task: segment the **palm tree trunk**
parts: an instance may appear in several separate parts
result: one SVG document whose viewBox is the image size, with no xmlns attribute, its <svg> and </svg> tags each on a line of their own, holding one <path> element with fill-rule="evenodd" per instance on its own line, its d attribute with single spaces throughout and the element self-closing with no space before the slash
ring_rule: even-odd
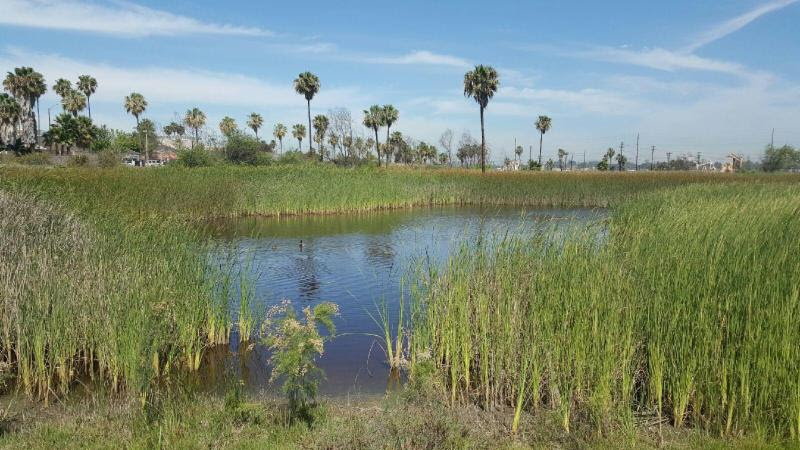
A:
<svg viewBox="0 0 800 450">
<path fill-rule="evenodd" d="M 390 135 L 390 126 L 392 125 L 387 124 L 387 138 L 385 142 L 386 142 L 387 146 L 388 146 Z M 388 168 L 389 162 L 389 158 L 388 151 L 386 156 L 387 158 L 386 165 Z"/>
<path fill-rule="evenodd" d="M 89 118 L 91 119 L 91 110 L 90 97 L 91 96 L 87 95 L 87 105 Z"/>
<path fill-rule="evenodd" d="M 36 101 L 37 114 L 36 127 L 36 142 L 38 146 L 38 142 L 40 133 L 40 125 L 41 121 L 39 105 L 39 99 L 37 96 Z"/>
<path fill-rule="evenodd" d="M 312 135 L 311 137 L 312 127 L 310 111 L 310 99 L 307 99 L 308 124 L 309 126 L 308 130 L 309 138 L 309 153 L 313 153 L 312 142 Z"/>
<path fill-rule="evenodd" d="M 482 173 L 485 173 L 485 153 L 486 155 L 485 146 L 484 120 L 484 109 L 481 105 L 480 109 L 481 129 L 481 167 Z"/>
<path fill-rule="evenodd" d="M 374 128 L 374 129 L 376 140 L 376 151 L 378 159 L 378 167 L 380 167 L 381 163 L 381 159 L 380 148 L 378 138 L 378 127 Z"/>
<path fill-rule="evenodd" d="M 281 154 L 283 152 L 282 147 L 282 138 L 279 138 L 280 146 L 280 150 Z"/>
<path fill-rule="evenodd" d="M 542 150 L 543 132 L 540 132 L 540 140 L 539 159 L 539 165 L 541 169 L 542 161 Z"/>
</svg>

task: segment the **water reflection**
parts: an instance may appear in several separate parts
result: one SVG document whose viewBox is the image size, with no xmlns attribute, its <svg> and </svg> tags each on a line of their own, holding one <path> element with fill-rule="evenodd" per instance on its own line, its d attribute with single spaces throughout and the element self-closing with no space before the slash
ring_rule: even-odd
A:
<svg viewBox="0 0 800 450">
<path fill-rule="evenodd" d="M 238 264 L 255 272 L 249 277 L 255 281 L 256 299 L 253 306 L 257 315 L 281 299 L 291 299 L 298 308 L 327 300 L 340 304 L 341 316 L 337 319 L 338 337 L 327 345 L 320 363 L 328 378 L 320 387 L 325 394 L 382 392 L 401 383 L 400 374 L 391 374 L 382 351 L 369 334 L 382 333 L 369 314 L 376 314 L 377 305 L 385 301 L 392 320 L 396 319 L 401 277 L 415 259 L 423 257 L 434 264 L 443 261 L 456 246 L 488 236 L 522 232 L 544 222 L 569 223 L 585 223 L 604 217 L 605 212 L 585 209 L 557 209 L 524 211 L 516 208 L 456 208 L 452 207 L 378 212 L 356 215 L 315 216 L 291 218 L 249 218 L 209 223 L 208 231 L 223 247 L 239 255 Z M 242 350 L 235 344 L 220 346 L 207 352 L 201 373 L 202 382 L 210 387 L 224 382 L 224 373 L 235 373 L 252 390 L 267 389 L 270 372 L 268 365 L 269 351 L 260 344 Z M 232 305 L 232 316 L 237 314 L 238 305 Z"/>
</svg>

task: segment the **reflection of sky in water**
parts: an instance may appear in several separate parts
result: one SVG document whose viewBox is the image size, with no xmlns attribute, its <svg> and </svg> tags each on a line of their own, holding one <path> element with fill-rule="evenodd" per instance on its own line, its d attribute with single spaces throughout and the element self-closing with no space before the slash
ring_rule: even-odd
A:
<svg viewBox="0 0 800 450">
<path fill-rule="evenodd" d="M 320 363 L 328 378 L 321 386 L 321 392 L 330 394 L 382 392 L 386 388 L 388 372 L 383 351 L 367 333 L 382 333 L 369 314 L 375 316 L 379 304 L 387 301 L 392 323 L 396 323 L 397 304 L 401 294 L 401 278 L 416 260 L 442 262 L 456 246 L 474 241 L 480 236 L 500 236 L 525 230 L 542 224 L 546 226 L 591 221 L 604 216 L 603 212 L 584 209 L 561 210 L 557 209 L 524 211 L 516 208 L 436 208 L 380 212 L 358 215 L 312 216 L 293 218 L 247 218 L 211 224 L 210 231 L 220 245 L 237 251 L 239 268 L 248 268 L 256 287 L 255 313 L 261 315 L 267 306 L 288 298 L 298 308 L 330 300 L 340 305 L 341 315 L 336 321 L 338 337 L 327 345 Z M 238 373 L 250 388 L 266 390 L 269 377 L 268 354 L 263 347 L 256 346 L 243 357 L 231 356 L 239 351 L 235 343 L 230 349 L 223 347 L 211 350 L 205 368 L 207 377 L 216 378 L 223 373 L 225 367 Z M 234 317 L 239 305 L 232 305 Z"/>
</svg>

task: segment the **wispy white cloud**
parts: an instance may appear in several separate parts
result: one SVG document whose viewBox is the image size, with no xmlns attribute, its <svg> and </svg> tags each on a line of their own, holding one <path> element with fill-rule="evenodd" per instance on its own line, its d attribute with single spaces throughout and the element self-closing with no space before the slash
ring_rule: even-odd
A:
<svg viewBox="0 0 800 450">
<path fill-rule="evenodd" d="M 272 107 L 291 107 L 304 104 L 294 91 L 290 83 L 276 83 L 242 74 L 161 67 L 145 67 L 127 68 L 100 63 L 88 62 L 51 54 L 37 54 L 12 48 L 0 53 L 0 67 L 31 66 L 42 72 L 50 84 L 58 78 L 76 79 L 78 75 L 89 73 L 97 79 L 99 86 L 92 100 L 99 102 L 119 102 L 132 91 L 141 92 L 153 106 L 161 103 L 180 104 L 187 107 L 213 105 L 267 108 Z M 315 106 L 321 108 L 349 105 L 354 102 L 366 102 L 358 89 L 350 87 L 336 88 L 323 88 L 314 100 Z"/>
<path fill-rule="evenodd" d="M 125 37 L 166 36 L 193 34 L 231 35 L 252 36 L 270 36 L 272 32 L 260 28 L 203 22 L 193 18 L 142 6 L 130 2 L 97 3 L 81 0 L 0 0 L 0 24 L 47 29 L 54 29 L 108 34 Z"/>
<path fill-rule="evenodd" d="M 580 112 L 611 114 L 629 114 L 637 105 L 635 101 L 619 93 L 593 88 L 587 88 L 575 90 L 541 89 L 508 87 L 501 89 L 497 97 L 501 99 L 532 102 L 542 106 L 548 106 L 549 108 L 570 109 Z"/>
<path fill-rule="evenodd" d="M 365 61 L 373 63 L 384 64 L 423 65 L 437 65 L 464 68 L 472 66 L 467 60 L 451 55 L 439 54 L 424 50 L 419 51 L 413 51 L 405 55 L 388 57 L 378 57 L 366 58 Z"/>
<path fill-rule="evenodd" d="M 799 1 L 797 0 L 774 0 L 761 5 L 754 9 L 715 26 L 702 33 L 695 41 L 684 49 L 684 52 L 691 53 L 702 47 L 725 37 L 740 30 L 752 22 L 767 14 L 784 8 Z"/>
</svg>

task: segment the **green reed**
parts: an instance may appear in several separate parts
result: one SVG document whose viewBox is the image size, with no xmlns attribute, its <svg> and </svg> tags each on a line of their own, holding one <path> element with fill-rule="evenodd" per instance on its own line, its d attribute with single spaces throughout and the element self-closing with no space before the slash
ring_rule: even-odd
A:
<svg viewBox="0 0 800 450">
<path fill-rule="evenodd" d="M 800 304 L 798 300 L 800 280 L 800 189 L 794 186 L 755 183 L 723 185 L 698 185 L 651 193 L 621 203 L 611 218 L 602 245 L 596 229 L 575 229 L 548 239 L 543 232 L 462 249 L 443 267 L 419 279 L 424 291 L 415 298 L 417 314 L 413 323 L 414 352 L 431 353 L 453 401 L 477 402 L 488 407 L 507 405 L 515 410 L 512 427 L 515 431 L 521 412 L 545 408 L 558 412 L 567 431 L 575 424 L 593 427 L 599 434 L 632 422 L 634 412 L 651 411 L 678 426 L 687 424 L 721 434 L 751 433 L 759 436 L 798 438 L 800 411 Z"/>
</svg>

